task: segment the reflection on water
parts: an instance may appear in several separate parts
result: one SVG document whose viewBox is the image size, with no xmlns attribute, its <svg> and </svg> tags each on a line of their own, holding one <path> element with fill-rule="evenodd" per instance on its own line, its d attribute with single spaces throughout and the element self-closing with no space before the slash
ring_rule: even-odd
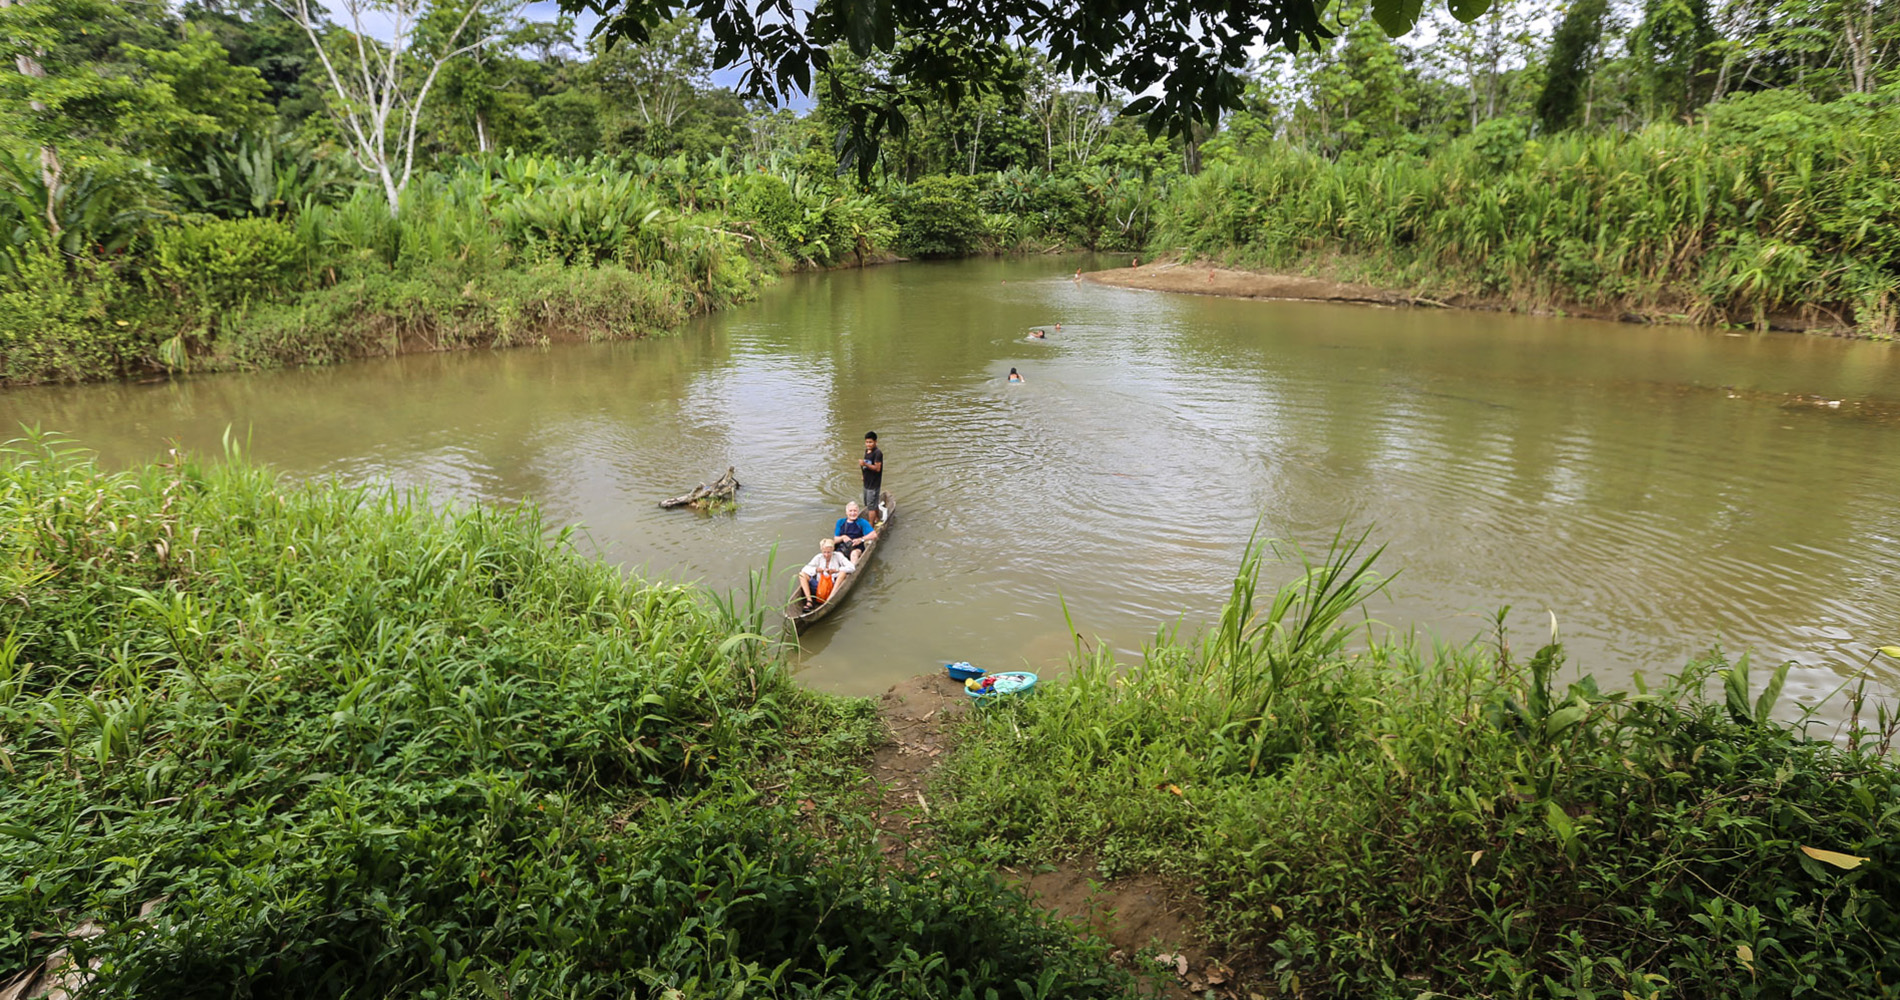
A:
<svg viewBox="0 0 1900 1000">
<path fill-rule="evenodd" d="M 0 394 L 0 420 L 64 430 L 117 464 L 154 455 L 169 441 L 211 451 L 231 426 L 258 457 L 295 474 L 430 485 L 458 498 L 541 502 L 555 523 L 584 523 L 586 544 L 640 572 L 734 588 L 778 546 L 777 573 L 792 572 L 855 491 L 863 431 L 879 431 L 905 517 L 845 609 L 805 637 L 806 678 L 819 688 L 864 694 L 948 660 L 1049 668 L 1070 649 L 1063 602 L 1081 631 L 1130 649 L 1168 621 L 1209 619 L 1252 531 L 1321 549 L 1342 525 L 1389 544 L 1383 566 L 1400 572 L 1377 618 L 1465 641 L 1505 603 L 1525 645 L 1539 642 L 1553 610 L 1578 665 L 1612 679 L 1673 668 L 1714 642 L 1800 663 L 1788 691 L 1812 699 L 1861 666 L 1873 646 L 1900 641 L 1900 528 L 1891 499 L 1900 483 L 1900 394 L 1888 345 L 1458 313 L 1235 301 L 1110 289 L 1066 280 L 1075 262 L 1036 259 L 917 265 L 790 279 L 753 304 L 657 342 L 390 359 L 308 371 Z M 746 486 L 734 515 L 658 511 L 656 503 L 730 467 Z"/>
</svg>

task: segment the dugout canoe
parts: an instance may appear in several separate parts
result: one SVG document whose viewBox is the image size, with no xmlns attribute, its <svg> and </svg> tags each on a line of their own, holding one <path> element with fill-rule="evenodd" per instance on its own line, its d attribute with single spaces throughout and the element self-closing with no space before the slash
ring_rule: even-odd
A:
<svg viewBox="0 0 1900 1000">
<path fill-rule="evenodd" d="M 826 601 L 817 604 L 808 610 L 803 608 L 801 598 L 795 586 L 784 608 L 785 617 L 797 632 L 801 632 L 832 613 L 839 607 L 868 569 L 878 550 L 888 539 L 888 533 L 895 524 L 896 507 L 889 490 L 881 492 L 881 506 L 884 511 L 883 519 L 876 525 L 876 537 L 869 541 L 857 560 L 853 571 L 844 575 Z"/>
</svg>

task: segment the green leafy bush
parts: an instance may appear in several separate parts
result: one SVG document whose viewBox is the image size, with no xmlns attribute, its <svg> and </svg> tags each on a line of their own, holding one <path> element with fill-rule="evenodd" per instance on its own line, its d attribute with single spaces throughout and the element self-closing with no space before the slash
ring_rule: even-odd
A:
<svg viewBox="0 0 1900 1000">
<path fill-rule="evenodd" d="M 956 256 L 971 253 L 980 245 L 985 232 L 976 180 L 970 177 L 938 175 L 924 178 L 897 192 L 893 198 L 892 217 L 897 230 L 897 245 L 901 252 L 916 256 Z"/>
<path fill-rule="evenodd" d="M 346 279 L 334 286 L 310 290 L 288 301 L 255 308 L 223 325 L 215 363 L 245 369 L 287 364 L 327 364 L 355 357 L 393 354 L 406 350 L 430 351 L 543 344 L 554 338 L 585 340 L 631 339 L 675 330 L 702 302 L 662 265 L 637 270 L 615 264 L 574 268 L 551 263 L 469 275 L 451 267 L 420 268 L 403 275 L 374 274 Z"/>
<path fill-rule="evenodd" d="M 116 376 L 140 362 L 151 347 L 135 303 L 136 297 L 110 264 L 88 257 L 69 258 L 51 247 L 30 245 L 0 252 L 8 265 L 0 269 L 0 380 L 15 383 L 86 380 Z"/>
<path fill-rule="evenodd" d="M 160 183 L 184 212 L 231 218 L 250 216 L 289 218 L 314 205 L 335 201 L 348 194 L 349 188 L 328 161 L 321 159 L 293 136 L 276 137 L 266 134 L 247 134 L 210 140 L 188 157 L 195 163 L 160 177 Z"/>
<path fill-rule="evenodd" d="M 1329 160 L 1279 143 L 1223 159 L 1172 191 L 1153 244 L 1275 268 L 1325 267 L 1346 277 L 1453 294 L 1463 291 L 1497 292 L 1526 307 L 1570 304 L 1705 322 L 1759 324 L 1805 311 L 1813 322 L 1844 321 L 1864 336 L 1892 336 L 1891 279 L 1900 272 L 1900 176 L 1890 166 L 1900 158 L 1900 103 L 1890 95 L 1858 95 L 1823 105 L 1788 91 L 1736 95 L 1709 107 L 1701 124 L 1657 124 L 1635 134 L 1561 134 L 1527 142 L 1522 121 L 1498 118 L 1425 159 L 1407 153 Z"/>
<path fill-rule="evenodd" d="M 1127 983 L 1090 948 L 971 863 L 922 860 L 901 872 L 881 864 L 861 816 L 840 817 L 843 835 L 820 840 L 794 797 L 844 800 L 850 790 L 805 789 L 802 767 L 857 748 L 867 712 L 798 690 L 757 633 L 759 614 L 709 601 L 690 588 L 642 584 L 552 543 L 532 510 L 439 509 L 424 495 L 326 485 L 291 486 L 252 466 L 181 463 L 107 475 L 48 444 L 14 449 L 0 469 L 0 965 L 38 969 L 62 946 L 96 971 L 87 996 L 635 996 L 1093 997 L 1125 994 Z M 765 768 L 792 796 L 763 794 Z"/>
<path fill-rule="evenodd" d="M 1713 656 L 1636 692 L 1602 692 L 1588 676 L 1563 687 L 1563 650 L 1553 642 L 1524 663 L 1503 642 L 1431 649 L 1373 638 L 1364 652 L 1352 653 L 1361 602 L 1378 588 L 1369 561 L 1350 545 L 1306 570 L 1264 606 L 1254 599 L 1259 553 L 1250 553 L 1219 623 L 1195 641 L 1163 634 L 1136 664 L 1120 666 L 1106 650 L 1076 657 L 1073 677 L 1025 701 L 985 711 L 950 763 L 948 834 L 955 842 L 1017 859 L 1089 854 L 1117 873 L 1155 868 L 1195 882 L 1206 896 L 1209 930 L 1270 968 L 1282 990 L 1304 996 L 1413 998 L 1422 994 L 1539 998 L 1900 996 L 1900 770 L 1890 752 L 1897 721 L 1887 708 L 1836 743 L 1772 721 L 1786 669 L 1752 678 L 1747 662 Z"/>
<path fill-rule="evenodd" d="M 251 217 L 235 219 L 215 219 L 159 229 L 153 233 L 151 249 L 144 262 L 144 273 L 155 288 L 165 291 L 193 311 L 213 315 L 283 291 L 302 261 L 303 249 L 291 227 L 268 217 Z"/>
<path fill-rule="evenodd" d="M 598 178 L 592 184 L 551 186 L 529 193 L 520 193 L 497 203 L 496 219 L 529 259 L 560 261 L 566 263 L 595 264 L 616 258 L 643 230 L 662 221 L 664 210 L 632 175 L 620 174 Z"/>
</svg>

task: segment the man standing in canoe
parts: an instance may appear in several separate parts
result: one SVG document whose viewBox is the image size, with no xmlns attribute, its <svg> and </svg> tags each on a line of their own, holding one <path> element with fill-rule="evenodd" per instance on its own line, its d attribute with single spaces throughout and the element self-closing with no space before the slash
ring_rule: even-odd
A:
<svg viewBox="0 0 1900 1000">
<path fill-rule="evenodd" d="M 866 433 L 864 441 L 865 452 L 860 461 L 863 490 L 863 500 L 862 507 L 864 515 L 874 526 L 881 519 L 880 496 L 884 456 L 878 445 L 878 438 L 874 430 Z"/>
</svg>

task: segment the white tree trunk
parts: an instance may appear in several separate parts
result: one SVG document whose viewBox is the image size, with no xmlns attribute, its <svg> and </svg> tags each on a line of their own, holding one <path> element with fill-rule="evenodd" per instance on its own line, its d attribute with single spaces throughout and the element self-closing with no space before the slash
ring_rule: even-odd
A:
<svg viewBox="0 0 1900 1000">
<path fill-rule="evenodd" d="M 327 11 L 320 5 L 313 11 L 311 0 L 267 0 L 273 7 L 304 29 L 321 62 L 335 99 L 331 108 L 353 162 L 382 185 L 393 217 L 399 215 L 401 195 L 413 173 L 417 125 L 437 76 L 446 62 L 495 40 L 499 33 L 456 46 L 481 6 L 480 0 L 470 0 L 464 15 L 443 43 L 449 51 L 417 60 L 429 70 L 419 85 L 406 74 L 405 60 L 415 27 L 428 13 L 431 0 L 340 0 L 335 9 L 348 16 L 354 59 L 346 64 L 323 38 Z M 388 24 L 391 37 L 385 45 L 374 42 L 368 34 L 369 23 Z M 521 0 L 505 0 L 509 5 L 500 14 L 504 23 L 521 7 Z"/>
<path fill-rule="evenodd" d="M 40 172 L 46 192 L 45 216 L 51 236 L 58 237 L 63 231 L 58 219 L 57 207 L 61 192 L 63 169 L 57 149 L 50 145 L 41 145 L 39 152 Z M 42 53 L 37 48 L 33 54 L 21 53 L 16 58 L 16 68 L 22 75 L 36 79 L 45 79 L 44 67 L 36 57 Z M 33 112 L 40 113 L 46 110 L 45 103 L 32 99 L 28 104 Z M 0 0 L 0 8 L 15 6 L 16 0 Z"/>
<path fill-rule="evenodd" d="M 1867 0 L 1858 11 L 1850 6 L 1843 10 L 1843 39 L 1847 52 L 1847 63 L 1853 83 L 1853 91 L 1859 93 L 1870 93 L 1872 89 L 1872 69 L 1874 45 L 1873 32 L 1874 9 L 1873 0 Z"/>
<path fill-rule="evenodd" d="M 969 152 L 969 166 L 966 173 L 974 175 L 976 171 L 976 165 L 980 149 L 980 139 L 982 131 L 984 115 L 980 109 L 976 115 L 976 125 L 971 140 Z"/>
</svg>

